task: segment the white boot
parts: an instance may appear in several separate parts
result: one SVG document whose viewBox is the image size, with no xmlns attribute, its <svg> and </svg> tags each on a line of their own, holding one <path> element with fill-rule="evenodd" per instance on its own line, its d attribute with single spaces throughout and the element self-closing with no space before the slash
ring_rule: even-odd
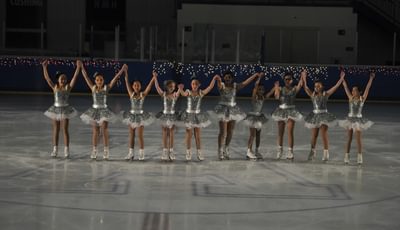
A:
<svg viewBox="0 0 400 230">
<path fill-rule="evenodd" d="M 257 158 L 251 150 L 252 149 L 248 149 L 246 154 L 246 158 L 249 159 L 253 160 L 257 159 Z"/>
<path fill-rule="evenodd" d="M 287 157 L 285 157 L 289 160 L 293 160 L 294 158 L 293 149 L 292 148 L 288 148 Z"/>
<path fill-rule="evenodd" d="M 175 156 L 173 148 L 170 148 L 169 151 L 169 158 L 172 162 L 173 161 L 176 159 Z"/>
<path fill-rule="evenodd" d="M 357 156 L 357 162 L 359 165 L 363 164 L 363 154 L 362 153 L 358 153 Z"/>
<path fill-rule="evenodd" d="M 258 160 L 262 160 L 263 158 L 262 154 L 259 152 L 259 148 L 256 148 L 255 155 L 256 156 Z"/>
<path fill-rule="evenodd" d="M 103 159 L 105 160 L 109 160 L 109 147 L 107 146 L 108 147 L 104 147 L 104 152 Z"/>
<path fill-rule="evenodd" d="M 224 156 L 223 152 L 224 152 L 223 148 L 220 148 L 218 151 L 218 156 L 219 160 L 224 160 Z"/>
<path fill-rule="evenodd" d="M 69 147 L 65 146 L 64 149 L 64 158 L 69 158 L 70 154 L 69 151 Z"/>
<path fill-rule="evenodd" d="M 168 160 L 168 149 L 167 148 L 163 148 L 163 151 L 161 156 L 161 160 L 164 161 Z"/>
<path fill-rule="evenodd" d="M 325 149 L 323 151 L 323 156 L 322 161 L 328 161 L 329 159 L 329 150 Z"/>
<path fill-rule="evenodd" d="M 93 146 L 92 152 L 90 156 L 91 159 L 96 159 L 97 157 L 97 147 L 95 146 Z"/>
<path fill-rule="evenodd" d="M 128 153 L 125 157 L 124 159 L 127 160 L 133 160 L 134 158 L 134 148 L 129 148 L 129 152 Z"/>
<path fill-rule="evenodd" d="M 311 161 L 315 160 L 316 156 L 316 151 L 313 147 L 310 151 L 309 155 L 308 156 L 308 160 Z"/>
<path fill-rule="evenodd" d="M 139 161 L 143 161 L 144 159 L 144 149 L 139 149 Z"/>
<path fill-rule="evenodd" d="M 278 160 L 282 158 L 283 152 L 283 147 L 282 146 L 278 146 L 277 148 L 277 152 L 276 159 Z"/>
<path fill-rule="evenodd" d="M 349 164 L 349 153 L 345 153 L 344 158 L 344 162 L 345 164 Z"/>
<path fill-rule="evenodd" d="M 57 157 L 58 153 L 58 146 L 53 146 L 53 151 L 51 153 L 51 157 Z"/>
<path fill-rule="evenodd" d="M 229 160 L 230 158 L 230 150 L 228 145 L 226 145 L 223 152 L 223 155 L 226 160 Z"/>
<path fill-rule="evenodd" d="M 204 159 L 204 157 L 202 153 L 201 149 L 197 149 L 197 157 L 199 161 L 203 161 Z"/>
<path fill-rule="evenodd" d="M 186 152 L 186 160 L 189 161 L 191 160 L 192 156 L 192 154 L 191 149 L 187 149 Z"/>
</svg>

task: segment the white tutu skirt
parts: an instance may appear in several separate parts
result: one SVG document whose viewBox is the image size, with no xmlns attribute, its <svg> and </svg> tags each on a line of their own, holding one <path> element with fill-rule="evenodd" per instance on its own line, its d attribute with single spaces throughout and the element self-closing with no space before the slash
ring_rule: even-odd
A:
<svg viewBox="0 0 400 230">
<path fill-rule="evenodd" d="M 336 116 L 328 112 L 320 113 L 316 113 L 310 112 L 305 118 L 305 127 L 310 128 L 318 128 L 322 126 L 320 125 L 325 125 L 329 127 L 335 126 L 337 123 Z"/>
<path fill-rule="evenodd" d="M 283 109 L 278 107 L 271 115 L 272 119 L 276 121 L 284 121 L 286 122 L 290 119 L 296 121 L 300 121 L 303 119 L 303 115 L 297 110 L 294 108 Z"/>
<path fill-rule="evenodd" d="M 187 128 L 204 128 L 210 125 L 211 123 L 209 116 L 207 113 L 199 112 L 201 113 L 189 113 L 185 111 L 184 111 L 179 114 L 179 119 L 178 117 L 179 122 L 185 126 Z"/>
<path fill-rule="evenodd" d="M 246 116 L 246 114 L 242 112 L 238 106 L 231 106 L 219 104 L 217 104 L 213 111 L 218 119 L 218 120 L 223 121 L 239 121 L 243 120 Z"/>
<path fill-rule="evenodd" d="M 365 118 L 352 117 L 348 117 L 344 120 L 339 120 L 339 126 L 345 128 L 345 129 L 362 130 L 366 130 L 370 128 L 374 123 L 371 121 Z"/>
<path fill-rule="evenodd" d="M 143 126 L 147 126 L 153 123 L 155 119 L 153 115 L 151 113 L 145 112 L 144 112 L 140 114 L 135 114 L 128 112 L 123 112 L 123 116 L 122 114 L 123 119 L 122 122 L 127 125 L 128 125 L 133 128 L 135 128 Z"/>
<path fill-rule="evenodd" d="M 165 114 L 162 112 L 160 112 L 156 114 L 156 117 L 161 124 L 161 126 L 170 128 L 175 125 L 177 124 L 178 120 L 178 115 L 177 113 L 171 114 Z"/>
<path fill-rule="evenodd" d="M 78 113 L 76 109 L 71 106 L 69 106 L 57 107 L 53 105 L 49 109 L 44 112 L 44 115 L 54 120 L 59 120 L 70 119 L 78 115 Z"/>
<path fill-rule="evenodd" d="M 80 116 L 80 117 L 83 122 L 87 124 L 93 124 L 94 122 L 100 125 L 104 122 L 110 122 L 112 123 L 117 121 L 118 119 L 117 115 L 107 108 L 90 108 L 85 112 Z"/>
<path fill-rule="evenodd" d="M 257 115 L 253 114 L 247 114 L 246 118 L 243 120 L 244 124 L 250 128 L 252 128 L 261 129 L 264 123 L 265 124 L 268 120 L 268 119 L 265 115 L 261 113 L 262 114 Z"/>
</svg>

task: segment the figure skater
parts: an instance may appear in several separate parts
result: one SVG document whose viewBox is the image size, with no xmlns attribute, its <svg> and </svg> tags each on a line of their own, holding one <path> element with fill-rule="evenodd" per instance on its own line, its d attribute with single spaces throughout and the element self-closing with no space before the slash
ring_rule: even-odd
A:
<svg viewBox="0 0 400 230">
<path fill-rule="evenodd" d="M 101 74 L 96 72 L 94 75 L 95 83 L 89 78 L 85 69 L 82 65 L 82 73 L 84 77 L 87 84 L 92 92 L 93 104 L 91 108 L 90 108 L 80 116 L 83 122 L 87 123 L 92 125 L 93 134 L 92 135 L 92 143 L 93 147 L 90 159 L 97 159 L 97 151 L 98 139 L 101 133 L 103 136 L 104 150 L 103 159 L 108 161 L 109 157 L 109 141 L 108 122 L 114 122 L 117 120 L 117 116 L 108 108 L 107 103 L 107 97 L 109 90 L 111 90 L 121 75 L 124 73 L 128 65 L 124 64 L 117 74 L 114 77 L 109 84 L 104 84 L 104 76 Z"/>
<path fill-rule="evenodd" d="M 199 79 L 195 78 L 192 78 L 191 83 L 191 90 L 187 89 L 186 91 L 181 90 L 179 91 L 182 96 L 187 97 L 187 107 L 185 111 L 180 116 L 179 120 L 183 122 L 186 128 L 186 135 L 185 137 L 187 150 L 186 151 L 186 160 L 190 161 L 192 157 L 191 146 L 191 141 L 193 132 L 194 134 L 197 150 L 197 158 L 199 161 L 203 161 L 204 157 L 201 150 L 201 128 L 207 127 L 211 122 L 207 113 L 201 112 L 201 102 L 202 98 L 210 92 L 213 88 L 216 80 L 220 80 L 220 76 L 216 75 L 211 81 L 208 87 L 203 90 L 199 89 L 200 85 L 201 85 Z"/>
<path fill-rule="evenodd" d="M 236 104 L 236 95 L 237 91 L 245 87 L 257 77 L 259 76 L 259 73 L 256 73 L 244 81 L 239 83 L 234 82 L 234 73 L 228 71 L 223 74 L 223 83 L 221 79 L 217 81 L 220 94 L 220 100 L 214 110 L 219 121 L 218 148 L 218 158 L 221 160 L 227 159 L 228 161 L 230 158 L 230 152 L 229 145 L 231 141 L 236 121 L 244 120 L 245 115 Z"/>
<path fill-rule="evenodd" d="M 42 62 L 43 74 L 45 79 L 50 87 L 53 91 L 54 95 L 54 103 L 44 114 L 48 117 L 52 119 L 53 129 L 53 135 L 52 139 L 53 145 L 53 150 L 50 157 L 57 157 L 58 153 L 58 144 L 60 128 L 61 126 L 63 130 L 64 142 L 64 157 L 67 158 L 70 156 L 69 147 L 69 119 L 77 115 L 77 111 L 71 106 L 70 106 L 68 101 L 70 93 L 75 84 L 80 71 L 81 66 L 81 62 L 79 61 L 76 62 L 76 68 L 73 76 L 69 84 L 67 81 L 67 77 L 64 73 L 58 72 L 56 73 L 57 83 L 54 83 L 51 79 L 49 75 L 47 67 L 50 61 L 46 60 Z"/>
<path fill-rule="evenodd" d="M 245 119 L 243 120 L 245 125 L 249 127 L 250 131 L 248 142 L 248 147 L 246 155 L 246 158 L 251 159 L 260 159 L 258 160 L 264 159 L 262 155 L 259 151 L 261 129 L 264 123 L 266 123 L 268 120 L 262 111 L 264 100 L 272 96 L 275 92 L 279 86 L 279 82 L 276 82 L 274 87 L 267 93 L 265 93 L 264 86 L 260 84 L 261 77 L 264 77 L 264 73 L 261 73 L 259 77 L 256 81 L 252 93 L 252 111 L 248 113 Z M 255 154 L 252 149 L 254 138 L 256 143 Z"/>
<path fill-rule="evenodd" d="M 175 92 L 176 84 L 173 80 L 168 80 L 164 81 L 164 90 L 160 87 L 157 78 L 158 76 L 156 72 L 154 78 L 155 82 L 155 86 L 158 93 L 163 99 L 163 107 L 164 107 L 163 111 L 158 113 L 156 116 L 161 122 L 162 130 L 162 135 L 163 149 L 161 157 L 161 160 L 164 161 L 168 160 L 173 161 L 175 160 L 175 156 L 173 147 L 174 145 L 174 133 L 178 115 L 175 110 L 175 106 L 180 94 L 177 90 Z M 179 86 L 183 89 L 183 84 Z"/>
<path fill-rule="evenodd" d="M 361 165 L 363 161 L 362 145 L 361 132 L 371 127 L 374 123 L 362 116 L 362 110 L 365 102 L 368 96 L 370 89 L 372 85 L 372 82 L 375 77 L 375 73 L 371 71 L 370 75 L 369 80 L 363 94 L 357 86 L 352 87 L 351 93 L 345 80 L 343 81 L 343 85 L 347 96 L 349 100 L 349 112 L 347 118 L 344 120 L 339 121 L 339 126 L 347 129 L 348 137 L 346 144 L 344 159 L 344 163 L 347 164 L 349 163 L 349 154 L 352 141 L 353 133 L 354 131 L 357 141 L 358 152 L 357 157 L 357 163 Z"/>
<path fill-rule="evenodd" d="M 302 87 L 303 81 L 300 80 L 296 86 L 293 86 L 293 77 L 292 73 L 286 73 L 283 78 L 284 80 L 284 87 L 277 87 L 275 91 L 275 98 L 280 102 L 279 106 L 272 114 L 272 119 L 276 121 L 278 126 L 277 148 L 277 152 L 276 159 L 281 159 L 283 155 L 283 138 L 285 129 L 285 125 L 287 127 L 288 141 L 288 150 L 286 156 L 287 159 L 292 160 L 294 159 L 293 146 L 294 148 L 294 132 L 295 122 L 303 120 L 303 115 L 297 110 L 295 106 L 295 102 L 296 96 Z M 305 74 L 304 70 L 301 75 Z"/>
<path fill-rule="evenodd" d="M 129 82 L 128 73 L 128 68 L 125 68 L 125 81 L 131 104 L 131 111 L 123 113 L 123 123 L 129 125 L 129 150 L 128 155 L 124 158 L 127 160 L 134 160 L 134 147 L 135 131 L 136 129 L 138 134 L 139 148 L 139 159 L 140 161 L 144 160 L 144 141 L 143 137 L 144 127 L 150 124 L 154 121 L 154 117 L 150 113 L 143 111 L 143 104 L 146 97 L 150 91 L 154 82 L 154 76 L 156 75 L 154 71 L 153 72 L 151 81 L 148 84 L 145 90 L 141 92 L 141 82 L 138 80 L 134 80 L 131 87 Z"/>
<path fill-rule="evenodd" d="M 320 131 L 321 133 L 324 147 L 322 160 L 326 162 L 329 160 L 329 152 L 328 127 L 336 125 L 336 117 L 332 114 L 328 112 L 327 107 L 328 98 L 337 90 L 342 83 L 345 76 L 345 72 L 341 70 L 340 74 L 340 78 L 336 84 L 333 87 L 326 91 L 324 91 L 324 87 L 322 82 L 318 80 L 314 82 L 314 91 L 312 91 L 308 88 L 307 83 L 306 75 L 302 76 L 305 91 L 311 99 L 313 106 L 313 110 L 305 119 L 305 126 L 311 130 L 311 149 L 307 160 L 314 160 L 316 156 L 316 151 L 315 149 L 317 138 Z"/>
</svg>

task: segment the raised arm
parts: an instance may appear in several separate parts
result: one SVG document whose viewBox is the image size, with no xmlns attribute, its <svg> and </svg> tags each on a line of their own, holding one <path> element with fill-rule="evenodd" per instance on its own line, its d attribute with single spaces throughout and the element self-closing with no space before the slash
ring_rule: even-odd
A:
<svg viewBox="0 0 400 230">
<path fill-rule="evenodd" d="M 146 88 L 143 93 L 143 96 L 147 96 L 149 93 L 153 85 L 155 80 L 154 77 L 156 73 L 155 72 L 154 70 L 152 73 L 152 78 L 150 82 L 148 84 Z"/>
<path fill-rule="evenodd" d="M 177 93 L 182 96 L 186 97 L 189 96 L 189 92 L 186 90 L 184 90 L 184 85 L 181 89 L 178 85 L 178 89 Z"/>
<path fill-rule="evenodd" d="M 48 65 L 48 60 L 46 60 L 42 62 L 43 75 L 50 88 L 54 91 L 55 87 L 55 85 L 53 81 L 51 79 L 48 73 L 47 67 Z"/>
<path fill-rule="evenodd" d="M 155 87 L 157 91 L 160 96 L 163 96 L 164 92 L 159 85 L 158 78 L 158 74 L 156 72 L 153 72 L 153 76 L 155 85 Z M 155 73 L 155 76 L 154 74 Z"/>
<path fill-rule="evenodd" d="M 246 86 L 256 78 L 259 77 L 260 73 L 255 73 L 244 81 L 238 84 L 237 89 L 239 90 L 245 87 Z"/>
<path fill-rule="evenodd" d="M 108 85 L 108 89 L 111 89 L 115 84 L 122 74 L 127 72 L 128 68 L 128 67 L 125 63 L 122 67 L 114 77 Z"/>
<path fill-rule="evenodd" d="M 346 81 L 344 80 L 343 79 L 343 83 L 342 83 L 346 94 L 349 100 L 352 99 L 352 95 L 349 89 Z"/>
<path fill-rule="evenodd" d="M 178 85 L 178 89 L 175 93 L 175 96 L 178 97 L 181 95 L 186 95 L 187 97 L 188 93 L 189 92 L 185 92 L 184 89 L 184 83 L 183 85 L 182 83 Z"/>
<path fill-rule="evenodd" d="M 92 90 L 92 89 L 94 85 L 92 81 L 88 76 L 83 64 L 82 63 L 81 71 L 84 78 L 87 84 L 91 90 Z"/>
<path fill-rule="evenodd" d="M 307 84 L 307 77 L 308 76 L 304 75 L 302 76 L 303 86 L 303 87 L 306 93 L 309 97 L 312 97 L 313 92 L 312 92 L 311 88 L 310 90 Z"/>
<path fill-rule="evenodd" d="M 260 83 L 261 77 L 261 76 L 260 74 L 255 82 L 254 88 L 253 88 L 252 92 L 252 96 L 253 100 L 255 98 L 257 94 L 257 90 Z"/>
<path fill-rule="evenodd" d="M 295 87 L 296 93 L 297 94 L 301 89 L 303 87 L 304 81 L 302 81 L 303 76 L 306 77 L 307 75 L 307 71 L 305 70 L 303 70 L 300 75 L 300 79 L 298 83 Z"/>
<path fill-rule="evenodd" d="M 214 88 L 216 80 L 218 82 L 222 81 L 221 80 L 221 79 L 219 75 L 215 75 L 207 88 L 206 88 L 202 91 L 203 95 L 206 95 Z"/>
<path fill-rule="evenodd" d="M 370 75 L 370 77 L 365 90 L 363 96 L 363 101 L 365 101 L 367 99 L 370 89 L 372 85 L 372 81 L 374 80 L 375 76 L 375 72 L 371 72 Z"/>
<path fill-rule="evenodd" d="M 328 97 L 332 95 L 340 86 L 344 80 L 345 74 L 346 73 L 342 70 L 340 73 L 340 78 L 336 84 L 326 92 Z"/>
<path fill-rule="evenodd" d="M 279 90 L 279 81 L 277 81 L 274 83 L 274 87 L 267 93 L 266 93 L 264 97 L 266 98 L 264 99 L 271 97 L 273 95 L 275 95 L 277 90 Z"/>
<path fill-rule="evenodd" d="M 82 62 L 79 60 L 77 60 L 76 63 L 76 68 L 73 76 L 69 84 L 69 87 L 72 88 L 73 88 L 75 84 L 80 71 L 82 66 Z"/>
<path fill-rule="evenodd" d="M 218 76 L 217 81 L 217 86 L 219 90 L 223 88 L 223 84 L 222 81 L 221 76 L 217 74 L 218 75 L 213 76 L 215 77 Z"/>
<path fill-rule="evenodd" d="M 129 81 L 128 70 L 126 69 L 124 70 L 125 74 L 125 83 L 128 93 L 129 97 L 132 97 L 133 93 L 133 91 Z"/>
</svg>

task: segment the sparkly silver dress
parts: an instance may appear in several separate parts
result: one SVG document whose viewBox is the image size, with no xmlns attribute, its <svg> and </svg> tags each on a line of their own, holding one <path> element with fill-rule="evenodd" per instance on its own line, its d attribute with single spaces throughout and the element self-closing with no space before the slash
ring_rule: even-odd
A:
<svg viewBox="0 0 400 230">
<path fill-rule="evenodd" d="M 156 118 L 160 121 L 162 126 L 170 128 L 176 124 L 178 117 L 178 115 L 175 110 L 175 106 L 178 98 L 177 93 L 174 93 L 172 98 L 167 96 L 165 92 L 164 91 L 163 97 L 162 95 L 163 101 L 164 110 L 158 113 L 157 112 Z"/>
<path fill-rule="evenodd" d="M 90 108 L 80 116 L 83 122 L 88 123 L 86 124 L 91 124 L 94 122 L 100 125 L 105 121 L 110 122 L 114 122 L 117 120 L 117 116 L 107 107 L 107 98 L 108 90 L 106 84 L 102 89 L 98 91 L 96 90 L 96 86 L 93 86 L 92 90 L 93 104 L 91 108 Z"/>
<path fill-rule="evenodd" d="M 339 126 L 344 128 L 346 129 L 361 130 L 365 130 L 369 128 L 373 125 L 373 122 L 367 119 L 362 116 L 362 111 L 364 104 L 364 102 L 361 97 L 360 100 L 353 100 L 349 101 L 349 112 L 347 118 L 344 120 L 340 120 L 339 122 Z"/>
<path fill-rule="evenodd" d="M 154 120 L 154 118 L 150 113 L 143 111 L 143 105 L 145 98 L 142 93 L 141 91 L 139 97 L 134 97 L 134 95 L 133 94 L 131 98 L 130 96 L 131 108 L 129 112 L 124 112 L 123 114 L 123 118 L 122 122 L 132 127 L 133 128 L 150 125 Z"/>
<path fill-rule="evenodd" d="M 262 97 L 263 98 L 258 98 L 252 99 L 252 108 L 253 108 L 251 112 L 249 112 L 243 122 L 244 122 L 245 125 L 251 128 L 261 129 L 263 124 L 267 122 L 268 120 L 262 112 L 262 110 L 264 102 L 264 98 Z"/>
<path fill-rule="evenodd" d="M 285 87 L 281 87 L 279 98 L 280 104 L 278 108 L 272 113 L 272 118 L 276 121 L 287 121 L 290 119 L 295 121 L 299 121 L 302 120 L 303 116 L 295 107 L 296 92 L 296 88 L 294 87 L 290 90 Z"/>
<path fill-rule="evenodd" d="M 70 93 L 70 91 L 66 85 L 64 89 L 56 89 L 54 93 L 54 104 L 46 111 L 45 111 L 44 115 L 52 119 L 57 120 L 69 119 L 76 116 L 77 115 L 77 111 L 73 107 L 69 105 L 68 101 Z"/>
<path fill-rule="evenodd" d="M 222 88 L 221 90 L 220 88 L 220 100 L 218 104 L 216 106 L 214 110 L 218 119 L 224 121 L 239 121 L 244 119 L 246 115 L 244 114 L 236 104 L 236 97 L 237 85 L 238 84 L 234 83 L 232 88 L 227 88 L 223 83 Z"/>
<path fill-rule="evenodd" d="M 308 128 L 318 128 L 322 125 L 327 125 L 328 127 L 336 125 L 336 116 L 328 112 L 327 107 L 327 106 L 328 97 L 324 91 L 322 95 L 317 95 L 314 93 L 311 98 L 313 105 L 313 111 L 306 116 L 305 121 L 305 126 Z"/>
<path fill-rule="evenodd" d="M 186 110 L 181 113 L 179 120 L 184 123 L 185 127 L 188 128 L 195 128 L 199 127 L 203 128 L 208 126 L 212 123 L 211 122 L 207 113 L 201 112 L 201 101 L 203 96 L 204 96 L 201 90 L 199 91 L 198 95 L 194 96 L 190 90 L 185 90 L 188 94 L 187 99 L 187 106 Z"/>
</svg>

